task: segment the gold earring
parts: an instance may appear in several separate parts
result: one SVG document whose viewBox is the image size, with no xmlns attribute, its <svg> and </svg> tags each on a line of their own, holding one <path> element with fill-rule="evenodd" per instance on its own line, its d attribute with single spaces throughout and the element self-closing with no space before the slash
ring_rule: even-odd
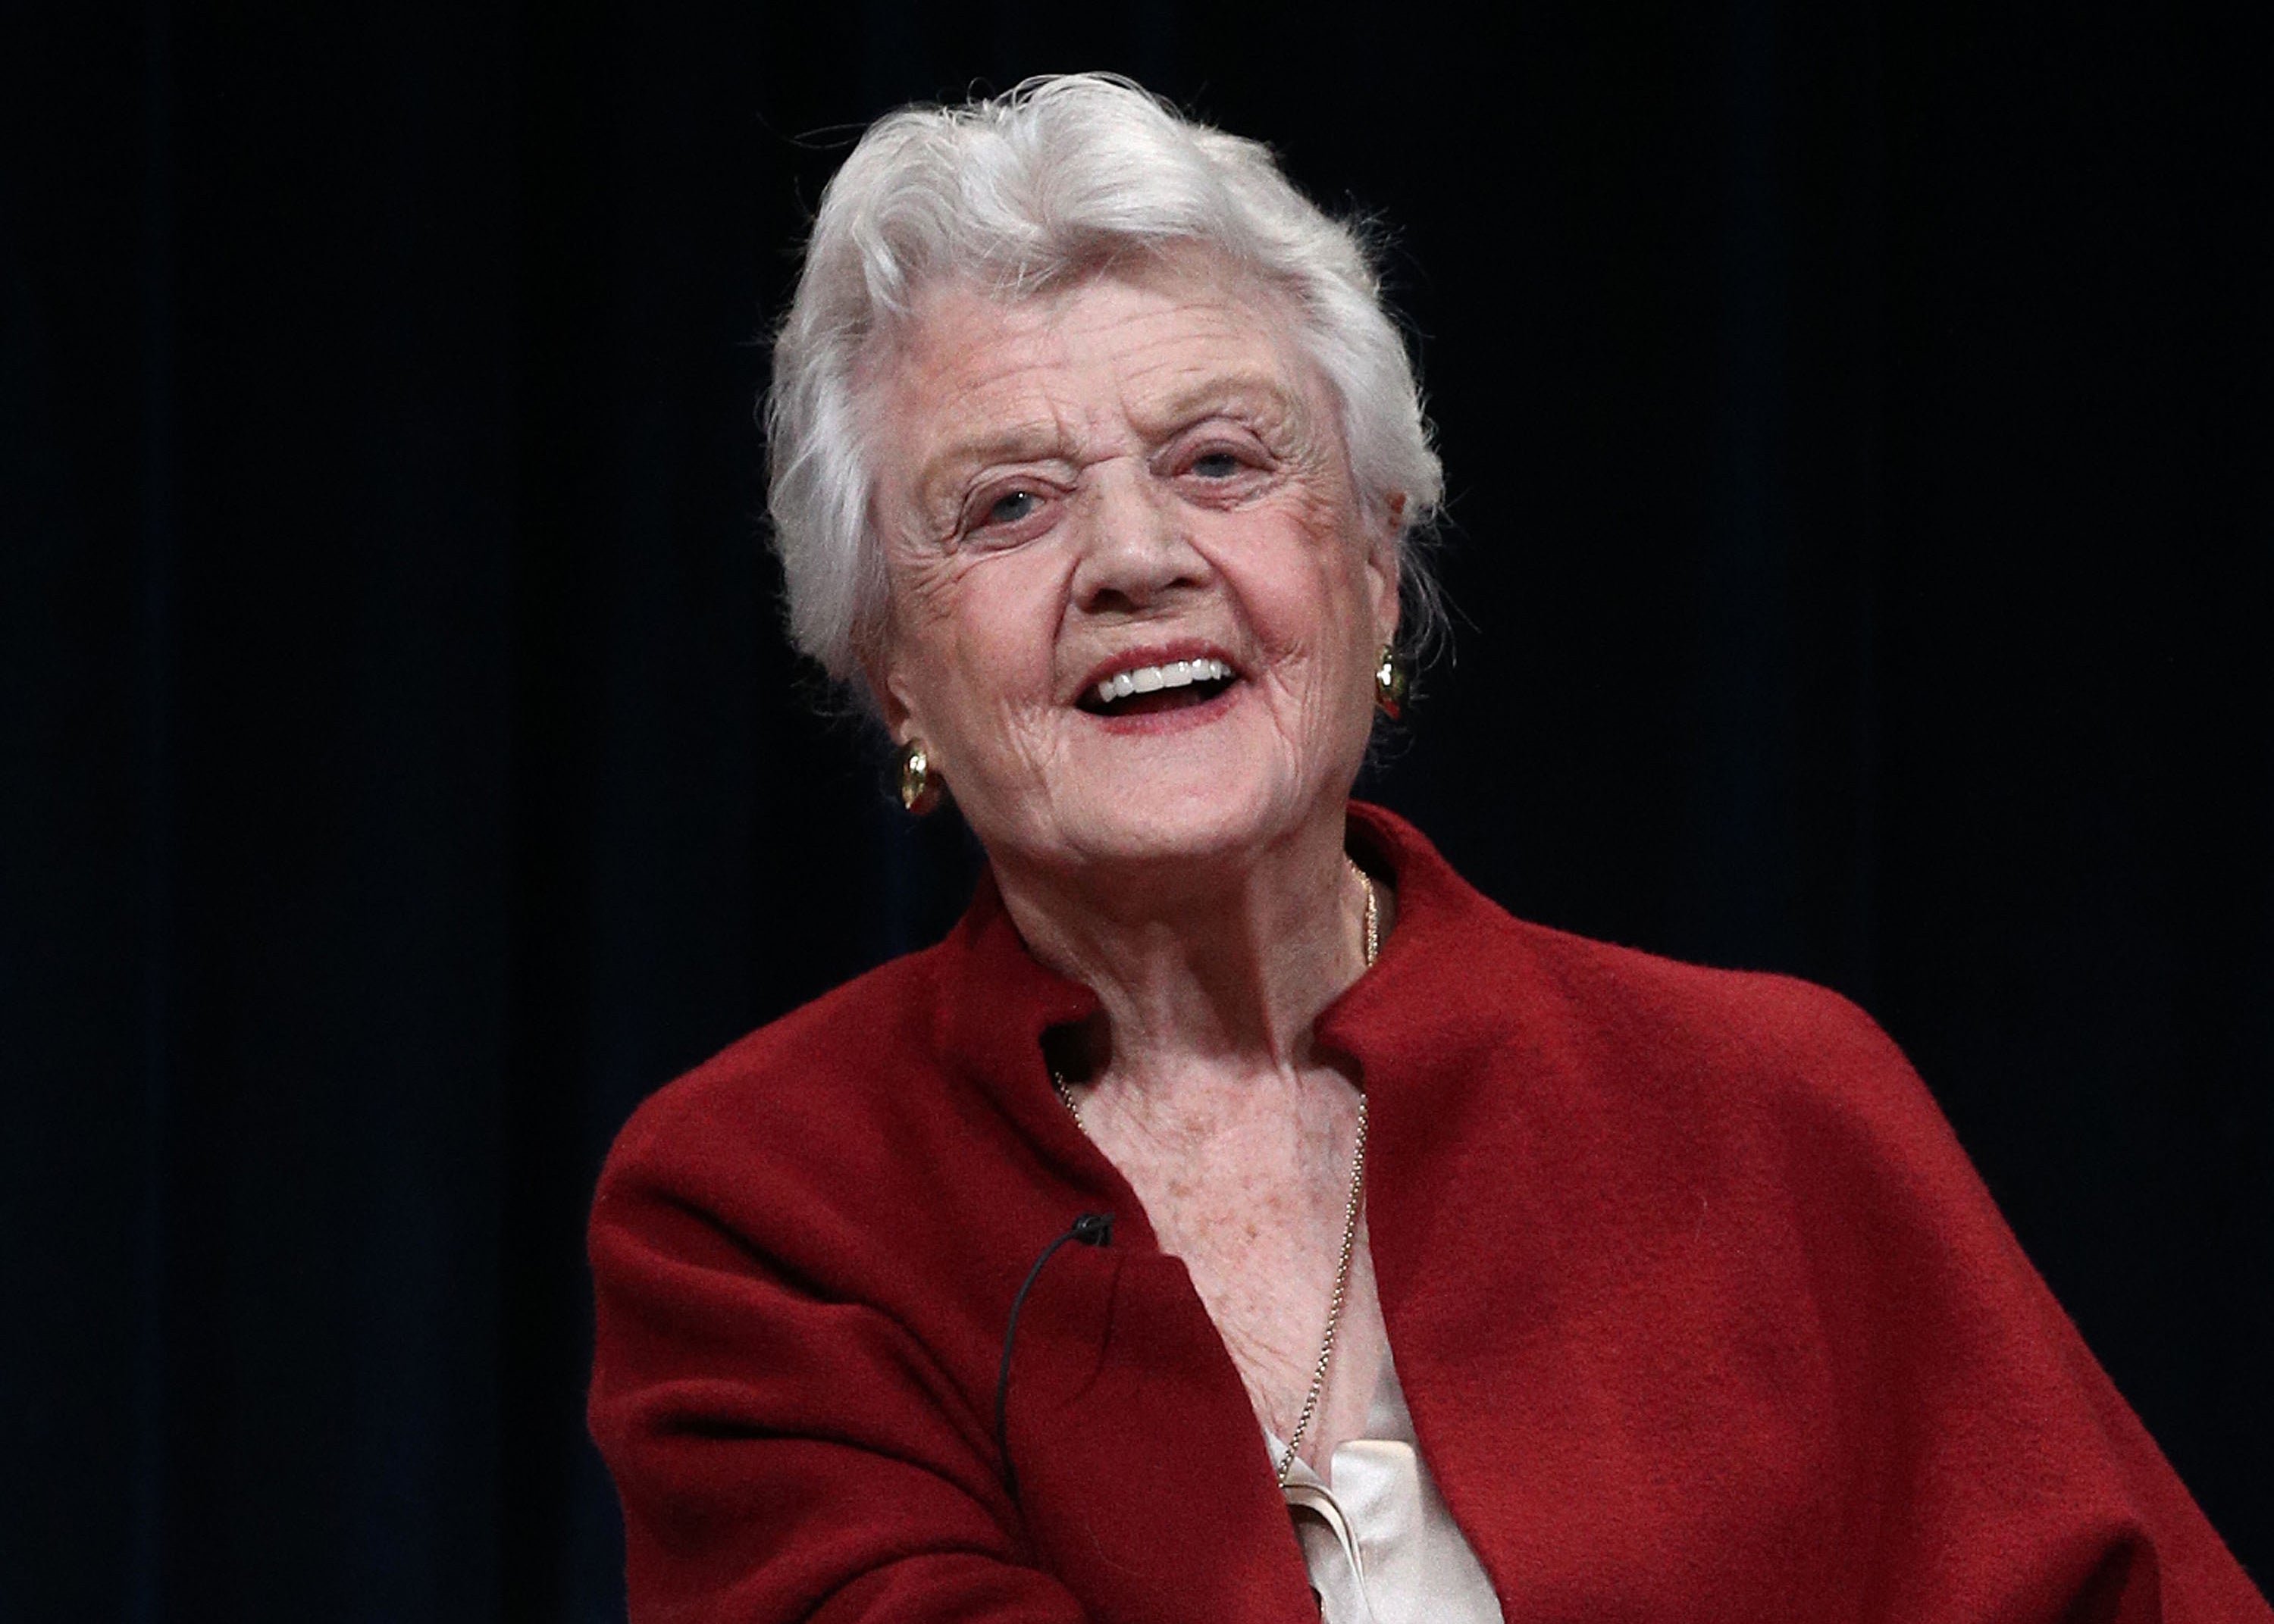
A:
<svg viewBox="0 0 2274 1624">
<path fill-rule="evenodd" d="M 1384 643 L 1381 649 L 1374 677 L 1376 703 L 1379 709 L 1393 720 L 1399 718 L 1407 702 L 1411 687 L 1411 672 L 1407 664 L 1391 643 Z"/>
<path fill-rule="evenodd" d="M 898 756 L 898 792 L 905 809 L 920 816 L 932 811 L 941 800 L 942 786 L 932 775 L 927 748 L 921 740 L 912 739 L 903 745 Z"/>
</svg>

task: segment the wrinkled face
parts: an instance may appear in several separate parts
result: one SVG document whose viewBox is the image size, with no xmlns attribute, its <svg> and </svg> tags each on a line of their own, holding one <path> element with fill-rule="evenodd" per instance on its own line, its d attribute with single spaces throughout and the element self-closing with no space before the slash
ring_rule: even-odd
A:
<svg viewBox="0 0 2274 1624">
<path fill-rule="evenodd" d="M 1397 605 L 1395 516 L 1362 517 L 1330 391 L 1297 347 L 1278 299 L 1197 254 L 1130 272 L 1103 274 L 1044 298 L 1005 304 L 957 286 L 934 290 L 901 342 L 873 360 L 868 394 L 877 474 L 873 509 L 886 555 L 892 611 L 885 646 L 869 671 L 896 739 L 922 738 L 973 829 L 994 857 L 1055 869 L 1252 852 L 1340 811 L 1368 739 L 1375 653 L 1395 628 Z"/>
</svg>

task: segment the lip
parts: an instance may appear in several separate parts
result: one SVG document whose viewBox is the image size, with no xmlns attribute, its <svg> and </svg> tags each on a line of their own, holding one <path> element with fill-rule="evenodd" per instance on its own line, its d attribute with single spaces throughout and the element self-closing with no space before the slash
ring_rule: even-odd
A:
<svg viewBox="0 0 2274 1624">
<path fill-rule="evenodd" d="M 1171 733 L 1209 725 L 1224 715 L 1239 700 L 1247 675 L 1242 665 L 1220 645 L 1202 638 L 1182 638 L 1133 645 L 1117 651 L 1096 664 L 1075 690 L 1070 707 L 1087 721 L 1108 733 L 1125 736 Z M 1079 699 L 1109 677 L 1141 667 L 1204 658 L 1219 660 L 1232 670 L 1232 679 L 1218 694 L 1199 703 L 1139 715 L 1107 716 L 1081 709 Z"/>
<path fill-rule="evenodd" d="M 1146 666 L 1209 658 L 1218 660 L 1231 668 L 1235 685 L 1247 675 L 1242 665 L 1220 646 L 1204 639 L 1188 638 L 1136 645 L 1119 650 L 1098 663 L 1074 689 L 1068 704 L 1076 703 L 1081 695 L 1095 689 L 1103 680 L 1121 673 Z"/>
<path fill-rule="evenodd" d="M 1237 678 L 1222 691 L 1207 700 L 1174 709 L 1135 715 L 1107 716 L 1077 710 L 1075 714 L 1109 733 L 1118 735 L 1147 735 L 1172 733 L 1213 724 L 1240 701 L 1246 685 Z"/>
</svg>

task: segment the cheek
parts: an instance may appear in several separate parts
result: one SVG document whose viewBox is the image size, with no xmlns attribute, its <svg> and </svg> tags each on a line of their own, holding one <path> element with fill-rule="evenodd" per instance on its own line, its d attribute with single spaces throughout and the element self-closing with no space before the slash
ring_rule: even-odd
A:
<svg viewBox="0 0 2274 1624">
<path fill-rule="evenodd" d="M 1273 658 L 1337 658 L 1346 645 L 1369 644 L 1352 657 L 1371 660 L 1374 586 L 1362 551 L 1349 536 L 1332 528 L 1337 515 L 1329 510 L 1317 515 L 1317 523 L 1291 524 L 1267 546 L 1248 545 L 1226 574 L 1234 576 L 1263 651 Z"/>
<path fill-rule="evenodd" d="M 1049 700 L 1056 617 L 1046 572 L 1012 554 L 966 560 L 935 560 L 896 581 L 896 622 L 910 673 L 924 686 L 929 700 L 919 709 L 951 708 L 966 722 Z"/>
</svg>

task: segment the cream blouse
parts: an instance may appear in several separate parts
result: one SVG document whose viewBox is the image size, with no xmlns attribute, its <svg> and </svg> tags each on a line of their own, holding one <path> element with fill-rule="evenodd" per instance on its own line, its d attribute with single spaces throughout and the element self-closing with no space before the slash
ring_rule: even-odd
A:
<svg viewBox="0 0 2274 1624">
<path fill-rule="evenodd" d="M 1393 1362 L 1385 1356 L 1369 1410 L 1366 1435 L 1337 1447 L 1329 1462 L 1330 1487 L 1304 1462 L 1297 1460 L 1284 1491 L 1323 1620 L 1336 1624 L 1502 1624 L 1502 1613 L 1487 1576 L 1442 1498 L 1422 1457 Z M 1262 1431 L 1275 1472 L 1285 1446 L 1266 1426 Z"/>
</svg>

